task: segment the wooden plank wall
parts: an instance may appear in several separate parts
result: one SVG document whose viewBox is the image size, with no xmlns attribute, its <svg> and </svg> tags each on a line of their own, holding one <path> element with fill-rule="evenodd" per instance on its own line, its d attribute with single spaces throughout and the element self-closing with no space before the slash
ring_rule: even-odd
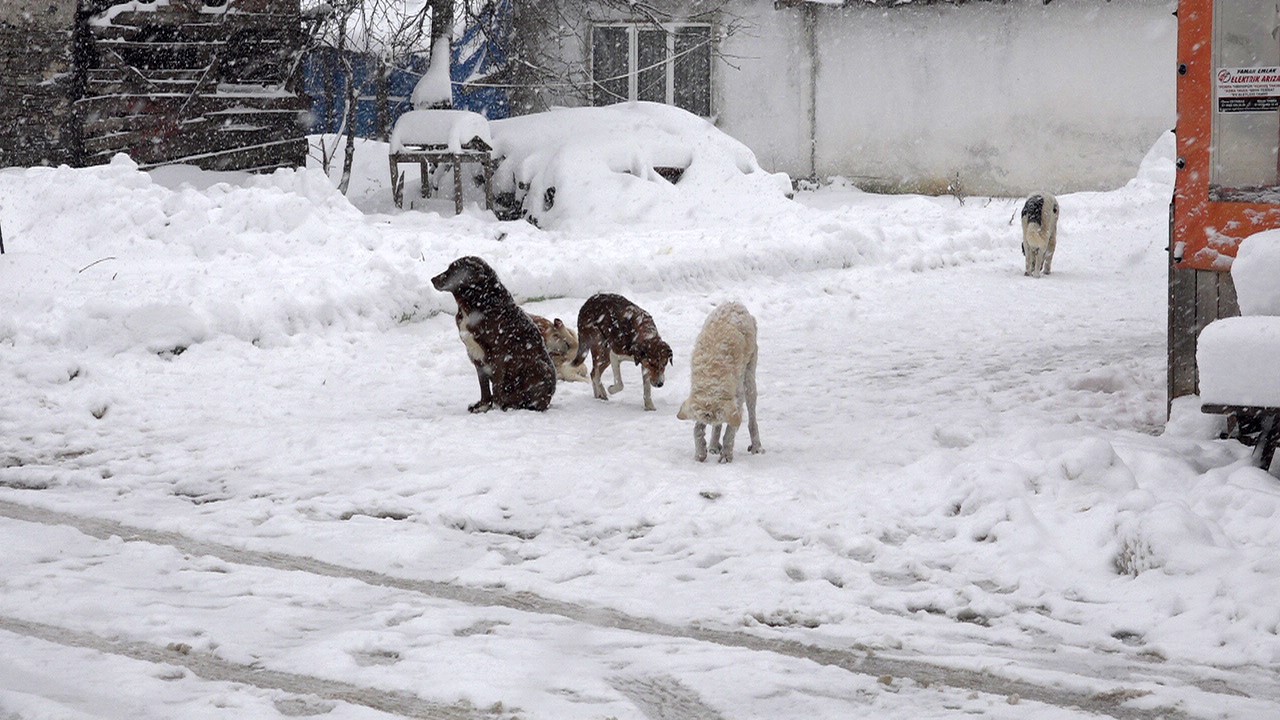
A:
<svg viewBox="0 0 1280 720">
<path fill-rule="evenodd" d="M 1216 319 L 1239 315 L 1238 301 L 1230 273 L 1210 271 L 1177 269 L 1171 261 L 1169 275 L 1168 338 L 1168 396 L 1170 403 L 1174 398 L 1198 393 L 1198 378 L 1195 355 L 1197 339 L 1202 329 Z"/>
<path fill-rule="evenodd" d="M 74 0 L 49 0 L 38 7 L 29 7 L 21 0 L 0 0 L 0 60 L 0 136 L 0 167 L 44 165 L 74 162 L 74 129 L 71 123 L 72 43 Z"/>
<path fill-rule="evenodd" d="M 107 162 L 115 153 L 127 152 L 142 168 L 180 162 L 217 170 L 266 170 L 303 165 L 307 150 L 303 117 L 308 106 L 301 94 L 298 73 L 301 24 L 295 5 L 259 3 L 258 12 L 245 2 L 235 4 L 237 12 L 221 14 L 193 13 L 178 5 L 157 5 L 153 10 L 118 12 L 107 23 L 91 22 L 93 49 L 83 97 L 75 104 L 83 123 L 83 144 L 86 164 Z"/>
</svg>

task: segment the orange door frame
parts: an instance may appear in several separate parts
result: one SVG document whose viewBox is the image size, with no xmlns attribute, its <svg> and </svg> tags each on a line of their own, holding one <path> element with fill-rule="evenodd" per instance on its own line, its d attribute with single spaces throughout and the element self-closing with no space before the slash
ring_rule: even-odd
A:
<svg viewBox="0 0 1280 720">
<path fill-rule="evenodd" d="M 1174 195 L 1172 238 L 1173 258 L 1178 269 L 1228 271 L 1240 241 L 1254 233 L 1280 226 L 1280 205 L 1214 201 L 1210 199 L 1211 153 L 1214 113 L 1213 20 L 1214 0 L 1180 0 L 1178 11 L 1178 75 L 1176 96 L 1177 108 L 1177 173 Z"/>
</svg>

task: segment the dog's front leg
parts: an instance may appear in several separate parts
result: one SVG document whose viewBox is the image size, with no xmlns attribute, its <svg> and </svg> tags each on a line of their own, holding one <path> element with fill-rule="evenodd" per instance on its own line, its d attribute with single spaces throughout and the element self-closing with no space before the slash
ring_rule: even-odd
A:
<svg viewBox="0 0 1280 720">
<path fill-rule="evenodd" d="M 697 462 L 704 462 L 707 457 L 707 447 L 705 435 L 706 425 L 701 422 L 695 421 L 694 426 L 694 436 L 695 450 L 694 457 Z"/>
<path fill-rule="evenodd" d="M 473 404 L 468 407 L 469 412 L 474 413 L 482 413 L 486 412 L 492 408 L 492 398 L 490 378 L 481 364 L 475 363 L 476 370 L 481 392 L 481 398 L 477 403 Z"/>
<path fill-rule="evenodd" d="M 731 424 L 724 425 L 723 439 L 721 444 L 719 462 L 722 463 L 730 463 L 733 459 L 733 452 L 735 436 L 738 426 Z"/>
<path fill-rule="evenodd" d="M 719 454 L 722 448 L 720 438 L 722 427 L 720 424 L 715 424 L 711 426 L 711 436 L 709 448 L 709 452 L 712 454 Z"/>
<path fill-rule="evenodd" d="M 609 394 L 616 394 L 624 389 L 620 368 L 621 364 L 620 358 L 617 354 L 613 354 L 610 360 L 610 364 L 614 381 L 608 389 Z"/>
<path fill-rule="evenodd" d="M 652 401 L 651 394 L 651 384 L 647 375 L 647 373 L 642 373 L 643 396 L 644 410 L 649 411 L 655 411 L 656 409 Z"/>
</svg>

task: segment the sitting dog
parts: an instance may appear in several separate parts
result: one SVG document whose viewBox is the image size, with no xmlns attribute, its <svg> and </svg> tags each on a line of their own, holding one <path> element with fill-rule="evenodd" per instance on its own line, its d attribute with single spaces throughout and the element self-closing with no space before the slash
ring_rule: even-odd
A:
<svg viewBox="0 0 1280 720">
<path fill-rule="evenodd" d="M 651 396 L 651 387 L 663 387 L 665 366 L 672 363 L 671 347 L 661 339 L 651 316 L 645 311 L 624 297 L 613 294 L 597 294 L 588 299 L 579 311 L 578 322 L 579 348 L 573 363 L 575 367 L 583 366 L 587 352 L 591 353 L 593 363 L 590 376 L 595 397 L 604 400 L 609 399 L 600 380 L 606 366 L 612 366 L 614 383 L 609 389 L 610 395 L 623 389 L 620 368 L 621 360 L 633 360 L 642 370 L 644 410 L 655 411 Z"/>
<path fill-rule="evenodd" d="M 745 401 L 748 417 L 748 428 L 751 441 L 747 451 L 754 454 L 764 452 L 756 421 L 756 370 L 758 353 L 756 321 L 742 303 L 730 302 L 719 306 L 710 313 L 694 345 L 691 366 L 691 392 L 676 416 L 682 420 L 694 420 L 695 459 L 700 462 L 705 461 L 708 451 L 705 435 L 706 425 L 712 425 L 710 452 L 719 454 L 719 463 L 732 462 L 735 436 L 742 419 L 742 408 Z"/>
<path fill-rule="evenodd" d="M 578 335 L 559 318 L 552 320 L 530 313 L 529 316 L 541 333 L 548 352 L 556 369 L 559 381 L 569 382 L 586 382 L 588 378 L 585 367 L 572 365 L 579 347 Z"/>
<path fill-rule="evenodd" d="M 556 387 L 556 372 L 538 328 L 516 304 L 491 267 L 479 257 L 468 256 L 457 259 L 442 273 L 432 278 L 432 284 L 438 290 L 452 293 L 458 306 L 455 319 L 459 334 L 476 369 L 481 391 L 481 399 L 467 409 L 473 413 L 486 412 L 496 405 L 500 409 L 526 409 L 542 411 L 548 407 Z"/>
<path fill-rule="evenodd" d="M 1023 232 L 1022 251 L 1025 257 L 1025 270 L 1024 275 L 1038 277 L 1050 274 L 1052 260 L 1056 246 L 1056 227 L 1059 215 L 1059 207 L 1056 198 L 1048 193 L 1038 193 L 1030 196 L 1024 205 L 1021 214 L 1021 223 Z"/>
</svg>

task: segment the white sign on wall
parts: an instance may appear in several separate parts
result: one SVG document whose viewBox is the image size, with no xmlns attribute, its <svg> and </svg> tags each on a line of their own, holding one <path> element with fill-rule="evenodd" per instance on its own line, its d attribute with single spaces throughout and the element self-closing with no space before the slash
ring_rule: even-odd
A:
<svg viewBox="0 0 1280 720">
<path fill-rule="evenodd" d="M 1280 110 L 1280 67 L 1254 67 L 1250 68 L 1222 68 L 1217 71 L 1216 83 L 1218 112 L 1223 113 L 1248 112 L 1263 112 Z"/>
</svg>

